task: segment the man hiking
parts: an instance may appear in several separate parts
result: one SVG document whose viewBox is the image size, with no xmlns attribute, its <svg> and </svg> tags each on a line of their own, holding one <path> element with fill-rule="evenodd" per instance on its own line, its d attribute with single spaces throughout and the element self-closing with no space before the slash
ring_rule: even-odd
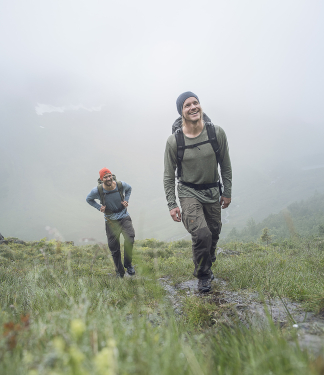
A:
<svg viewBox="0 0 324 376">
<path fill-rule="evenodd" d="M 124 182 L 115 181 L 116 178 L 109 169 L 104 168 L 99 171 L 100 178 L 98 187 L 93 188 L 87 197 L 86 201 L 101 212 L 104 213 L 108 243 L 114 262 L 117 277 L 123 278 L 126 270 L 129 275 L 135 275 L 135 270 L 132 264 L 132 253 L 135 235 L 131 219 L 127 211 L 128 204 L 132 189 L 131 186 Z M 123 233 L 124 241 L 124 264 L 121 260 L 120 237 Z M 99 200 L 101 205 L 94 201 Z"/>
<path fill-rule="evenodd" d="M 214 126 L 202 109 L 197 95 L 191 92 L 185 92 L 180 95 L 176 102 L 177 109 L 181 117 L 176 120 L 172 128 L 174 133 L 167 140 L 164 159 L 164 188 L 171 217 L 176 222 L 183 221 L 184 226 L 191 235 L 192 239 L 193 260 L 195 268 L 193 273 L 198 279 L 198 292 L 208 292 L 211 288 L 211 281 L 214 277 L 211 269 L 212 263 L 216 261 L 216 246 L 221 229 L 221 208 L 226 209 L 231 201 L 232 172 L 227 140 L 224 130 L 218 126 Z M 178 180 L 177 189 L 182 211 L 181 213 L 176 201 L 175 188 L 175 172 L 176 168 Z M 220 165 L 221 175 L 224 186 L 224 192 L 220 193 L 221 189 L 218 171 L 218 164 Z"/>
</svg>

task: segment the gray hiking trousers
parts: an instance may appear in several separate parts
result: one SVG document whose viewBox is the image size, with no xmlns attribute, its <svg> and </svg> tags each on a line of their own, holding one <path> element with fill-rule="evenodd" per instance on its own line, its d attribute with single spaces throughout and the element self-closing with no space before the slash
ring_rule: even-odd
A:
<svg viewBox="0 0 324 376">
<path fill-rule="evenodd" d="M 193 260 L 195 268 L 193 273 L 196 278 L 208 278 L 210 275 L 210 269 L 212 264 L 216 259 L 216 255 L 215 251 L 222 225 L 221 220 L 221 207 L 219 202 L 208 204 L 201 203 L 197 199 L 190 197 L 186 198 L 180 198 L 180 202 L 182 211 L 182 220 L 186 230 L 192 235 L 192 244 Z"/>
<path fill-rule="evenodd" d="M 117 220 L 106 220 L 106 232 L 108 241 L 108 245 L 112 255 L 115 265 L 115 269 L 122 277 L 125 273 L 124 268 L 131 266 L 132 260 L 132 255 L 135 233 L 130 216 Z M 121 260 L 120 239 L 121 233 L 124 238 L 124 264 Z"/>
</svg>

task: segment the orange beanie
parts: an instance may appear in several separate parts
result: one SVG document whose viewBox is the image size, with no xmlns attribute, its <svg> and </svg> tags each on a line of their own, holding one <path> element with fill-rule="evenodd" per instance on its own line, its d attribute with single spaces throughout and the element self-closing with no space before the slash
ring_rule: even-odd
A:
<svg viewBox="0 0 324 376">
<path fill-rule="evenodd" d="M 103 168 L 99 171 L 100 179 L 103 180 L 103 177 L 108 173 L 112 174 L 111 173 L 111 171 L 107 168 Z"/>
</svg>

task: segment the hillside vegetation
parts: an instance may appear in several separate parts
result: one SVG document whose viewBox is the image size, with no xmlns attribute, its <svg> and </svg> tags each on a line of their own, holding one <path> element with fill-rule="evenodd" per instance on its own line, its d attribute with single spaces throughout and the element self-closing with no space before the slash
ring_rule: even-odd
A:
<svg viewBox="0 0 324 376">
<path fill-rule="evenodd" d="M 217 291 L 220 287 L 214 283 L 211 294 L 203 295 L 183 296 L 183 305 L 180 313 L 175 311 L 158 278 L 164 277 L 174 286 L 181 282 L 192 279 L 191 242 L 183 241 L 168 243 L 150 239 L 136 242 L 134 250 L 135 277 L 116 278 L 112 259 L 106 245 L 97 245 L 77 247 L 72 244 L 45 240 L 25 243 L 12 239 L 6 239 L 6 244 L 0 244 L 0 280 L 1 286 L 0 305 L 1 309 L 0 322 L 2 329 L 0 337 L 0 374 L 240 374 L 316 374 L 324 371 L 324 360 L 313 356 L 299 347 L 296 335 L 291 326 L 281 328 L 272 324 L 262 330 L 244 326 L 237 321 L 231 305 L 217 303 Z M 227 245 L 233 252 L 220 254 L 213 271 L 216 276 L 227 281 L 229 290 L 259 291 L 261 295 L 286 297 L 303 303 L 305 307 L 316 312 L 324 312 L 324 255 L 316 241 L 306 239 L 302 242 L 291 240 L 279 244 L 266 246 L 254 243 L 231 243 Z M 225 310 L 231 319 L 231 323 L 220 320 Z"/>
<path fill-rule="evenodd" d="M 263 229 L 266 228 L 270 230 L 272 241 L 277 241 L 292 237 L 307 236 L 311 236 L 315 237 L 324 235 L 324 194 L 317 193 L 307 199 L 292 204 L 277 214 L 272 214 L 262 221 L 257 223 L 252 219 L 248 219 L 246 226 L 240 231 L 235 228 L 233 228 L 226 238 L 226 241 L 256 241 L 261 237 Z"/>
</svg>

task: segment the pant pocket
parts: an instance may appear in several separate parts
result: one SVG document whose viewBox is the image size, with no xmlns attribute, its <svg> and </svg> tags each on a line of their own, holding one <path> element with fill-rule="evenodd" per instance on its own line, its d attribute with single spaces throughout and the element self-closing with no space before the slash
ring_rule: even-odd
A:
<svg viewBox="0 0 324 376">
<path fill-rule="evenodd" d="M 186 207 L 182 214 L 182 220 L 185 227 L 188 232 L 191 233 L 197 230 L 198 226 L 197 215 L 197 209 L 195 205 L 191 205 L 187 207 Z"/>
</svg>

